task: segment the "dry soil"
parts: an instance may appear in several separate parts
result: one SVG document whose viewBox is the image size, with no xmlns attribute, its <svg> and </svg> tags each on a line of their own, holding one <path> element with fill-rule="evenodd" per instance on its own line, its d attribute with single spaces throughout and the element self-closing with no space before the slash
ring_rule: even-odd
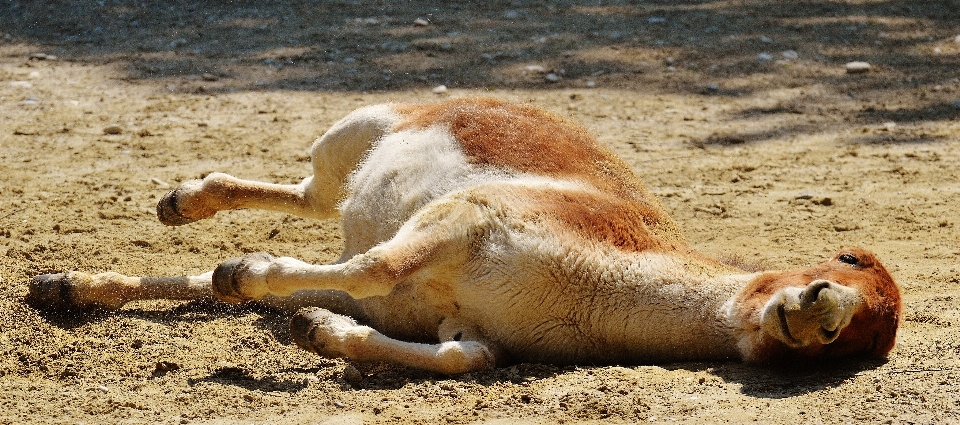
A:
<svg viewBox="0 0 960 425">
<path fill-rule="evenodd" d="M 53 2 L 2 1 L 0 10 L 0 423 L 637 423 L 940 423 L 960 421 L 960 298 L 958 278 L 960 187 L 960 4 L 951 0 L 727 1 L 497 1 L 435 6 L 436 2 L 283 1 L 273 2 L 70 0 Z M 338 225 L 255 211 L 223 212 L 213 219 L 177 228 L 163 227 L 154 216 L 154 204 L 172 185 L 216 171 L 275 182 L 297 182 L 310 171 L 306 148 L 327 126 L 354 108 L 382 101 L 424 101 L 474 94 L 531 102 L 582 123 L 625 158 L 663 202 L 696 247 L 712 255 L 734 254 L 778 268 L 815 264 L 847 244 L 875 250 L 898 280 L 906 301 L 897 347 L 887 361 L 826 364 L 779 370 L 718 362 L 603 367 L 526 364 L 451 378 L 383 364 L 356 364 L 314 356 L 294 348 L 286 332 L 288 314 L 253 305 L 227 306 L 210 300 L 137 302 L 118 311 L 68 315 L 39 312 L 22 302 L 32 275 L 71 270 L 148 275 L 196 274 L 246 252 L 267 251 L 320 263 L 337 258 L 341 243 Z M 867 73 L 847 74 L 844 64 L 864 60 L 873 66 Z"/>
</svg>

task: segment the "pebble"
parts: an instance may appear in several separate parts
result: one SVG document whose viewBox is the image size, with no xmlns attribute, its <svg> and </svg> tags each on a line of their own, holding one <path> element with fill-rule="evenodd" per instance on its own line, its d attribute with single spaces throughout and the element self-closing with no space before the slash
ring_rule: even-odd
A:
<svg viewBox="0 0 960 425">
<path fill-rule="evenodd" d="M 184 46 L 184 45 L 188 44 L 188 40 L 184 38 L 178 38 L 168 43 L 168 47 L 171 48 L 176 48 Z"/>
<path fill-rule="evenodd" d="M 773 59 L 772 55 L 769 54 L 764 52 L 757 55 L 757 60 L 762 62 L 769 61 Z"/>
<path fill-rule="evenodd" d="M 29 58 L 31 59 L 38 60 L 47 60 L 54 61 L 58 58 L 54 55 L 51 55 L 43 53 L 32 53 L 34 54 L 30 54 Z"/>
<path fill-rule="evenodd" d="M 871 65 L 869 63 L 860 61 L 854 61 L 846 64 L 845 67 L 847 73 L 851 74 L 855 74 L 866 73 L 871 69 Z"/>
<path fill-rule="evenodd" d="M 104 134 L 113 135 L 117 135 L 123 133 L 123 129 L 120 125 L 116 124 L 112 124 L 107 126 L 103 128 L 103 132 Z"/>
<path fill-rule="evenodd" d="M 960 110 L 960 100 L 958 100 L 951 102 L 951 108 L 952 106 L 955 110 L 956 109 Z"/>
<path fill-rule="evenodd" d="M 95 387 L 97 390 L 105 393 L 109 391 L 109 388 L 105 386 L 101 385 Z"/>
<path fill-rule="evenodd" d="M 547 71 L 546 68 L 540 65 L 529 65 L 525 67 L 525 71 L 529 73 L 544 73 Z"/>
<path fill-rule="evenodd" d="M 10 86 L 16 88 L 33 88 L 32 83 L 31 83 L 27 81 L 12 81 L 11 83 L 10 81 Z"/>
<path fill-rule="evenodd" d="M 443 85 L 435 86 L 432 90 L 433 93 L 438 94 L 443 94 L 447 92 L 448 90 L 447 86 Z"/>
<path fill-rule="evenodd" d="M 666 18 L 662 17 L 651 17 L 649 18 L 648 19 L 648 23 L 654 24 L 658 23 L 662 23 L 666 22 Z"/>
<path fill-rule="evenodd" d="M 418 18 L 414 20 L 413 24 L 416 26 L 427 26 L 429 25 L 429 21 L 425 20 L 427 19 L 420 18 Z"/>
<path fill-rule="evenodd" d="M 352 365 L 348 365 L 343 368 L 342 374 L 342 378 L 349 384 L 355 388 L 359 388 L 362 384 L 363 378 L 362 374 Z"/>
<path fill-rule="evenodd" d="M 591 80 L 585 83 L 585 86 L 588 88 L 593 88 L 596 86 L 596 82 Z"/>
<path fill-rule="evenodd" d="M 760 39 L 761 42 L 766 43 L 772 43 L 773 41 L 774 40 L 769 37 L 765 36 L 761 36 Z"/>
<path fill-rule="evenodd" d="M 960 44 L 960 35 L 957 35 L 954 40 L 956 42 L 954 43 Z"/>
<path fill-rule="evenodd" d="M 781 53 L 784 58 L 790 60 L 798 59 L 799 55 L 797 51 L 791 50 L 786 50 Z"/>
<path fill-rule="evenodd" d="M 559 81 L 560 80 L 560 76 L 555 73 L 552 73 L 552 72 L 545 75 L 544 79 L 548 82 L 554 83 Z"/>
<path fill-rule="evenodd" d="M 166 182 L 158 178 L 154 177 L 149 179 L 150 182 L 162 188 L 167 188 L 171 186 Z"/>
</svg>

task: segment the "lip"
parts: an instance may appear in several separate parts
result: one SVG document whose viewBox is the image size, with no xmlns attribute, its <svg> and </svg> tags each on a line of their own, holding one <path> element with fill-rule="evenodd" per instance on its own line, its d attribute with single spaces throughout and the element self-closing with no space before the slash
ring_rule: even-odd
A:
<svg viewBox="0 0 960 425">
<path fill-rule="evenodd" d="M 780 304 L 777 308 L 777 313 L 779 321 L 780 327 L 781 332 L 785 339 L 791 345 L 798 346 L 802 343 L 791 335 L 786 317 L 785 308 L 783 304 Z"/>
</svg>

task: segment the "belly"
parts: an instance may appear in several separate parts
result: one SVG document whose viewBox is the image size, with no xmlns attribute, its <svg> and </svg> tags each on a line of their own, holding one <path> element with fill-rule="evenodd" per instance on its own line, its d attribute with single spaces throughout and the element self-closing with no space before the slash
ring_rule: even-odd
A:
<svg viewBox="0 0 960 425">
<path fill-rule="evenodd" d="M 405 341 L 430 343 L 437 342 L 439 325 L 446 317 L 455 317 L 459 315 L 459 305 L 453 297 L 449 283 L 426 278 L 413 277 L 397 285 L 389 295 L 358 300 L 363 309 L 371 326 L 387 336 Z"/>
</svg>

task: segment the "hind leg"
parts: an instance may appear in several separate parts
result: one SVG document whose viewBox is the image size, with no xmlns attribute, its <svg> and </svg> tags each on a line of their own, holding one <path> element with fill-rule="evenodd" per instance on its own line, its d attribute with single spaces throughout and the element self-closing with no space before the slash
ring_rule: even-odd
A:
<svg viewBox="0 0 960 425">
<path fill-rule="evenodd" d="M 240 179 L 223 173 L 213 173 L 201 180 L 193 180 L 184 183 L 164 196 L 157 205 L 157 216 L 163 224 L 174 226 L 182 225 L 211 217 L 219 211 L 249 208 L 275 211 L 287 213 L 302 217 L 324 219 L 336 216 L 335 201 L 323 196 L 323 191 L 316 191 L 312 176 L 295 185 L 281 185 Z"/>
<path fill-rule="evenodd" d="M 306 178 L 300 184 L 290 185 L 274 184 L 241 179 L 222 173 L 213 173 L 200 180 L 188 181 L 166 194 L 157 205 L 157 215 L 162 223 L 173 226 L 182 225 L 211 217 L 219 211 L 249 208 L 283 212 L 306 218 L 326 219 L 338 215 L 337 204 L 343 196 L 344 182 L 376 140 L 383 136 L 399 119 L 390 105 L 378 105 L 359 109 L 351 113 L 336 123 L 314 143 L 310 151 L 314 175 Z"/>
</svg>

